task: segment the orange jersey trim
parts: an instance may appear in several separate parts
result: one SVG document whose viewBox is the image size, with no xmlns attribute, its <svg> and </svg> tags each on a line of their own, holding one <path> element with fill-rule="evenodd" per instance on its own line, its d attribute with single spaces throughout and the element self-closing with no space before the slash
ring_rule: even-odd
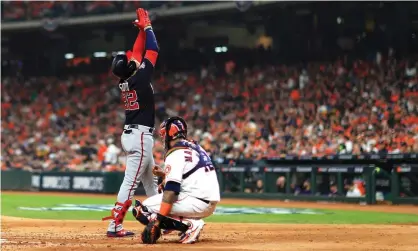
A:
<svg viewBox="0 0 418 251">
<path fill-rule="evenodd" d="M 151 62 L 153 66 L 155 66 L 158 56 L 158 52 L 151 50 L 146 50 L 145 57 L 146 58 Z"/>
</svg>

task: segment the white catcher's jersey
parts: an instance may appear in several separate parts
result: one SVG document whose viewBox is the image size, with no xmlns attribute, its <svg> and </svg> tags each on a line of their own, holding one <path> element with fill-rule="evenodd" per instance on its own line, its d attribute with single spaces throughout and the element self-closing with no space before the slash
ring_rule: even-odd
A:
<svg viewBox="0 0 418 251">
<path fill-rule="evenodd" d="M 174 147 L 166 154 L 165 164 L 166 182 L 171 181 L 177 182 L 181 184 L 180 194 L 184 193 L 190 196 L 214 202 L 220 201 L 220 190 L 215 168 L 210 158 L 204 149 L 196 143 L 183 140 L 176 143 Z"/>
</svg>

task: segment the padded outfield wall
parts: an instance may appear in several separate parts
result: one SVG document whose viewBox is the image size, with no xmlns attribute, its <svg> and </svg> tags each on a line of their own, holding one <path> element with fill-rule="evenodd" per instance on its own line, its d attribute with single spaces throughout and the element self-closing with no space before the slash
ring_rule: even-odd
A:
<svg viewBox="0 0 418 251">
<path fill-rule="evenodd" d="M 306 158 L 300 159 L 292 157 L 265 159 L 261 161 L 239 160 L 235 161 L 227 160 L 216 166 L 223 198 L 247 198 L 260 199 L 314 201 L 325 201 L 359 202 L 374 204 L 382 200 L 395 203 L 418 204 L 418 159 L 417 154 L 381 155 L 346 155 L 328 156 L 324 158 Z M 31 172 L 19 170 L 2 171 L 1 190 L 14 190 L 27 191 L 31 190 L 113 194 L 117 193 L 123 178 L 123 173 L 115 172 Z M 348 196 L 347 190 L 355 181 L 360 181 L 364 186 L 365 196 Z M 279 179 L 285 180 L 285 184 L 281 191 L 277 185 Z M 140 195 L 145 193 L 141 185 L 135 193 Z M 310 188 L 307 192 L 303 190 L 303 184 L 309 184 Z M 336 191 L 332 192 L 332 185 Z"/>
</svg>

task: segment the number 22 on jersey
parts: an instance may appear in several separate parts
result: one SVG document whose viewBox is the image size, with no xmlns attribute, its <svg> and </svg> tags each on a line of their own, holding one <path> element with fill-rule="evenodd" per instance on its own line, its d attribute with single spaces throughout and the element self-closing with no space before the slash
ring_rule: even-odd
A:
<svg viewBox="0 0 418 251">
<path fill-rule="evenodd" d="M 130 111 L 139 109 L 139 104 L 137 101 L 137 94 L 135 90 L 131 90 L 127 91 L 122 91 L 122 101 L 124 102 L 125 110 L 130 110 Z"/>
</svg>

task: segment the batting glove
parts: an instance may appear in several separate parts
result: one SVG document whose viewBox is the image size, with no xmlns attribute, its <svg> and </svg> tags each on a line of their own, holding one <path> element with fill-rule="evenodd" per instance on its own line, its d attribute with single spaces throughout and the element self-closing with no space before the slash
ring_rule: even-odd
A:
<svg viewBox="0 0 418 251">
<path fill-rule="evenodd" d="M 135 26 L 139 27 L 140 29 L 145 30 L 152 28 L 150 19 L 147 11 L 146 11 L 142 8 L 140 8 L 136 10 L 137 16 L 137 20 L 136 20 L 133 22 Z"/>
</svg>

